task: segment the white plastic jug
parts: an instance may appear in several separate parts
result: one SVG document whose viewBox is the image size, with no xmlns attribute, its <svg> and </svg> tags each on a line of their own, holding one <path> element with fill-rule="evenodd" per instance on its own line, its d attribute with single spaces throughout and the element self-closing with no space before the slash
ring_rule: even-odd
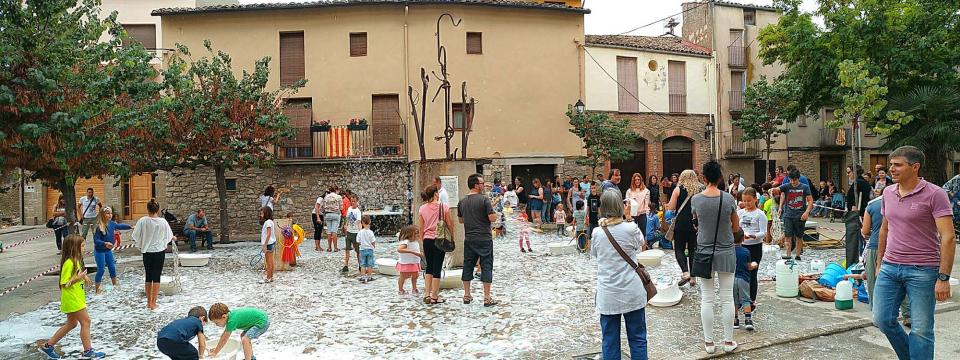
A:
<svg viewBox="0 0 960 360">
<path fill-rule="evenodd" d="M 818 259 L 815 259 L 811 261 L 810 266 L 810 272 L 813 273 L 823 273 L 825 266 L 824 262 L 823 261 Z"/>
<path fill-rule="evenodd" d="M 839 310 L 847 310 L 853 308 L 853 304 L 852 285 L 850 281 L 845 280 L 838 283 L 836 287 L 835 302 L 835 308 Z"/>
<path fill-rule="evenodd" d="M 777 296 L 782 297 L 796 297 L 799 293 L 798 285 L 799 275 L 799 271 L 798 267 L 793 260 L 779 260 L 776 264 L 776 282 L 775 286 Z"/>
</svg>

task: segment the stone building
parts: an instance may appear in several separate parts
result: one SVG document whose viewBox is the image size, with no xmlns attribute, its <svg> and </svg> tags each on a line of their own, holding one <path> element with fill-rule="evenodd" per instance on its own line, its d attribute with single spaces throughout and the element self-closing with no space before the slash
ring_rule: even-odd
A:
<svg viewBox="0 0 960 360">
<path fill-rule="evenodd" d="M 611 117 L 629 119 L 629 128 L 641 137 L 632 148 L 632 158 L 624 161 L 615 161 L 609 166 L 620 169 L 625 179 L 638 172 L 646 179 L 649 175 L 668 176 L 686 169 L 693 169 L 711 158 L 711 140 L 707 129 L 715 109 L 713 65 L 713 60 L 709 49 L 675 36 L 586 35 L 586 57 L 585 63 L 586 93 L 585 105 L 588 111 L 608 112 Z M 629 181 L 622 181 L 625 187 Z"/>
</svg>

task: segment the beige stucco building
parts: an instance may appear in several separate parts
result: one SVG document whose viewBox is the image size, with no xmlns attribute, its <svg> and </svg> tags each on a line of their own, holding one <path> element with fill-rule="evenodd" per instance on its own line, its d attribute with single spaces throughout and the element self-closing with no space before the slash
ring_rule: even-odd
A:
<svg viewBox="0 0 960 360">
<path fill-rule="evenodd" d="M 586 90 L 585 106 L 588 111 L 607 112 L 611 117 L 630 119 L 630 128 L 642 138 L 633 146 L 631 159 L 613 162 L 610 166 L 619 169 L 628 177 L 637 172 L 647 179 L 651 175 L 667 175 L 698 166 L 710 158 L 711 141 L 706 130 L 715 110 L 713 59 L 709 49 L 674 36 L 587 35 L 585 68 Z"/>
</svg>

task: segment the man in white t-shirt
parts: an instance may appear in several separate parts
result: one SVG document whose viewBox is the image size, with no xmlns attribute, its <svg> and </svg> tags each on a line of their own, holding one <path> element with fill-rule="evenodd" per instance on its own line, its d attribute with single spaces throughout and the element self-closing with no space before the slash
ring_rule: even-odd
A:
<svg viewBox="0 0 960 360">
<path fill-rule="evenodd" d="M 434 179 L 433 185 L 438 188 L 438 195 L 440 203 L 444 205 L 449 207 L 449 199 L 448 195 L 447 190 L 443 187 L 441 179 L 438 175 Z"/>
<path fill-rule="evenodd" d="M 350 207 L 347 211 L 347 214 L 345 219 L 346 225 L 346 233 L 345 248 L 344 265 L 340 273 L 346 273 L 350 270 L 348 268 L 351 249 L 356 253 L 358 264 L 359 266 L 360 254 L 359 256 L 360 248 L 357 236 L 361 229 L 361 223 L 362 213 L 359 207 L 358 198 L 355 194 L 349 197 L 350 203 Z"/>
<path fill-rule="evenodd" d="M 79 204 L 77 213 L 81 219 L 81 235 L 85 240 L 90 227 L 95 226 L 98 212 L 101 207 L 103 206 L 99 198 L 95 197 L 93 188 L 86 188 L 86 196 L 79 199 L 78 204 Z"/>
</svg>

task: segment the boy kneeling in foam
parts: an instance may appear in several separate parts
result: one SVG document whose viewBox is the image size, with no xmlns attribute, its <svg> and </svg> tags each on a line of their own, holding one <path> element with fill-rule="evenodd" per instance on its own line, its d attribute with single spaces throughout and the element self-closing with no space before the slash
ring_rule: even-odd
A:
<svg viewBox="0 0 960 360">
<path fill-rule="evenodd" d="M 217 326 L 226 327 L 216 347 L 210 352 L 209 357 L 215 357 L 227 342 L 232 332 L 238 329 L 242 330 L 241 337 L 241 342 L 244 353 L 244 360 L 252 360 L 256 359 L 253 355 L 252 344 L 252 340 L 257 338 L 263 334 L 268 330 L 270 322 L 266 313 L 259 309 L 250 307 L 241 307 L 231 311 L 224 303 L 216 303 L 210 306 L 209 315 L 209 319 L 214 322 Z"/>
<path fill-rule="evenodd" d="M 163 354 L 169 357 L 173 360 L 189 360 L 198 359 L 203 356 L 206 345 L 206 340 L 203 334 L 203 328 L 207 319 L 207 312 L 202 306 L 197 306 L 190 310 L 187 317 L 173 321 L 164 327 L 158 332 L 157 339 L 157 347 Z M 199 350 L 189 342 L 194 336 L 198 339 Z"/>
</svg>

